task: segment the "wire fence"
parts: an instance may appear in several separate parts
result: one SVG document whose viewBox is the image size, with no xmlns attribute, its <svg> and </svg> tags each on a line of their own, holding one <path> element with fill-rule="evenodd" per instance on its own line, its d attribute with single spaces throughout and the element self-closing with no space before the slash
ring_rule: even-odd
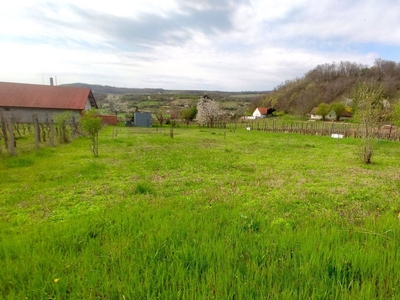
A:
<svg viewBox="0 0 400 300">
<path fill-rule="evenodd" d="M 38 121 L 37 115 L 33 114 L 32 117 L 33 123 L 21 123 L 15 122 L 11 114 L 0 110 L 0 154 L 3 153 L 3 149 L 11 155 L 15 155 L 17 147 L 22 148 L 36 149 L 46 146 L 54 146 L 65 143 L 72 140 L 81 135 L 79 128 L 79 124 L 74 116 L 67 124 L 56 124 L 51 118 L 42 123 Z M 263 118 L 265 119 L 247 120 L 222 120 L 214 123 L 212 128 L 217 128 L 228 129 L 233 131 L 240 130 L 253 130 L 277 133 L 291 133 L 307 135 L 332 136 L 333 135 L 347 138 L 351 137 L 356 138 L 361 138 L 363 133 L 364 127 L 360 124 L 335 122 L 309 121 L 289 121 L 276 118 Z M 400 140 L 396 127 L 391 125 L 384 125 L 374 129 L 374 134 L 378 139 Z M 175 127 L 188 127 L 199 126 L 196 122 L 183 120 L 175 120 L 168 126 Z"/>
<path fill-rule="evenodd" d="M 357 138 L 363 137 L 362 136 L 364 128 L 361 124 L 329 121 L 324 122 L 320 121 L 288 121 L 277 118 L 263 118 L 265 119 L 247 120 L 240 120 L 220 121 L 213 124 L 213 128 L 223 128 L 233 130 L 241 129 L 254 130 L 277 133 L 293 133 L 307 135 L 331 136 L 332 134 L 339 135 L 346 138 L 350 137 Z M 377 137 L 382 139 L 397 140 L 400 138 L 395 126 L 391 125 L 383 125 L 375 128 L 374 133 Z M 190 126 L 199 125 L 195 122 L 189 123 L 183 120 L 174 120 L 174 125 L 179 127 L 182 126 Z"/>
</svg>

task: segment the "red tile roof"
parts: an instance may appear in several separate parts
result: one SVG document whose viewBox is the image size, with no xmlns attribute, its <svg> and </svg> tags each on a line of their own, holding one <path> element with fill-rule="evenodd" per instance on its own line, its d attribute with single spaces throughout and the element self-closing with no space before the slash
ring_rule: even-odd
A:
<svg viewBox="0 0 400 300">
<path fill-rule="evenodd" d="M 353 116 L 350 112 L 346 111 L 344 111 L 341 115 L 341 117 L 353 117 Z"/>
<path fill-rule="evenodd" d="M 4 82 L 0 82 L 0 107 L 16 107 L 39 108 L 56 109 L 79 110 L 84 110 L 88 98 L 93 108 L 98 108 L 96 101 L 90 89 L 88 88 L 67 87 L 61 86 L 49 86 L 43 85 L 25 84 Z"/>
<path fill-rule="evenodd" d="M 268 109 L 269 108 L 261 107 L 256 108 L 258 109 L 262 116 L 263 115 L 267 115 Z"/>
</svg>

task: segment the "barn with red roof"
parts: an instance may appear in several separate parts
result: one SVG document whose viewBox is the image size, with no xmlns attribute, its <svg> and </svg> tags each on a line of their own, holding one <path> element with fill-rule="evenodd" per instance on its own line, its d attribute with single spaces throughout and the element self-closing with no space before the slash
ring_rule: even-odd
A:
<svg viewBox="0 0 400 300">
<path fill-rule="evenodd" d="M 78 115 L 84 110 L 89 110 L 92 108 L 98 108 L 97 103 L 90 88 L 73 87 L 46 85 L 25 84 L 5 82 L 0 82 L 0 109 L 7 111 L 13 116 L 15 122 L 28 123 L 32 122 L 34 113 L 38 115 L 39 122 L 43 122 L 50 119 L 55 114 L 61 113 L 65 111 L 72 111 L 72 113 Z"/>
</svg>

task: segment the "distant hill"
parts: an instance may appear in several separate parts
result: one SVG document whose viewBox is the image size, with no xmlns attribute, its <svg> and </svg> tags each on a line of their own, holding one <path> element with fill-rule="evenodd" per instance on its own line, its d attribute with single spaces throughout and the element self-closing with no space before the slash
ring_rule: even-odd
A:
<svg viewBox="0 0 400 300">
<path fill-rule="evenodd" d="M 233 92 L 217 91 L 195 90 L 167 90 L 160 88 L 123 88 L 105 85 L 81 83 L 63 84 L 62 86 L 84 87 L 92 90 L 96 100 L 102 108 L 104 104 L 109 106 L 110 98 L 114 99 L 128 109 L 134 108 L 138 108 L 142 111 L 155 112 L 159 110 L 170 111 L 174 111 L 178 116 L 180 110 L 197 104 L 199 98 L 206 94 L 213 99 L 221 103 L 222 108 L 229 112 L 242 111 L 246 111 L 248 107 L 251 103 L 260 99 L 262 94 L 267 94 L 271 91 L 253 91 Z"/>
<path fill-rule="evenodd" d="M 154 89 L 156 88 L 123 88 L 105 85 L 106 86 L 94 84 L 78 83 L 72 83 L 70 84 L 65 84 L 62 86 L 66 86 L 81 87 L 90 88 L 94 93 L 109 94 L 121 94 L 144 95 L 162 93 L 166 92 L 164 91 L 166 90 L 160 88 Z"/>
<path fill-rule="evenodd" d="M 95 93 L 109 94 L 124 95 L 124 94 L 139 95 L 166 94 L 177 94 L 196 95 L 213 94 L 217 94 L 221 96 L 226 96 L 247 94 L 256 94 L 269 93 L 269 91 L 254 91 L 232 92 L 215 91 L 201 90 L 168 90 L 160 88 L 124 88 L 105 85 L 92 84 L 82 83 L 72 83 L 70 84 L 64 84 L 61 86 L 65 86 L 82 87 L 89 88 Z"/>
<path fill-rule="evenodd" d="M 344 62 L 319 65 L 305 74 L 303 77 L 289 80 L 276 87 L 268 96 L 277 102 L 276 109 L 304 116 L 311 111 L 313 107 L 317 106 L 321 103 L 325 103 L 329 104 L 338 101 L 345 102 L 351 98 L 351 91 L 361 82 L 377 82 L 381 84 L 384 90 L 386 98 L 391 102 L 400 97 L 400 63 L 380 59 L 376 59 L 372 67 L 368 67 L 364 65 L 352 62 Z"/>
</svg>

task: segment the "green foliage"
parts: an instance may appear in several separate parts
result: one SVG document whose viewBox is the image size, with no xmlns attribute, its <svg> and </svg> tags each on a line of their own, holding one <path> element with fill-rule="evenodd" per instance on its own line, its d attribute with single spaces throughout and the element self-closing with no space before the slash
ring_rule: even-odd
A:
<svg viewBox="0 0 400 300">
<path fill-rule="evenodd" d="M 340 102 L 335 102 L 331 104 L 331 108 L 335 113 L 336 117 L 336 121 L 339 121 L 342 114 L 346 111 L 346 107 L 344 103 Z"/>
<path fill-rule="evenodd" d="M 197 112 L 197 107 L 195 106 L 192 107 L 181 111 L 181 117 L 185 120 L 188 125 L 189 123 L 189 122 L 194 120 L 196 118 Z"/>
<path fill-rule="evenodd" d="M 261 99 L 261 103 L 263 107 L 267 107 L 274 108 L 278 102 L 278 100 L 275 96 L 264 94 L 262 94 Z"/>
<path fill-rule="evenodd" d="M 322 116 L 322 120 L 325 120 L 326 116 L 327 115 L 328 115 L 331 110 L 331 106 L 325 103 L 320 103 L 317 108 L 315 112 L 317 115 L 321 115 Z"/>
<path fill-rule="evenodd" d="M 393 107 L 393 111 L 392 118 L 393 123 L 397 126 L 400 127 L 400 100 L 397 100 Z"/>
<path fill-rule="evenodd" d="M 12 157 L 9 157 L 4 161 L 5 165 L 9 168 L 21 168 L 30 166 L 35 162 L 31 159 L 16 157 L 10 156 Z"/>
<path fill-rule="evenodd" d="M 91 151 L 95 157 L 98 157 L 98 134 L 102 127 L 101 118 L 97 117 L 96 118 L 96 113 L 94 109 L 91 110 L 82 112 L 83 115 L 80 121 L 80 124 L 82 132 L 89 138 L 91 145 L 90 147 Z"/>
<path fill-rule="evenodd" d="M 134 192 L 137 194 L 152 194 L 154 193 L 150 185 L 146 182 L 138 182 L 136 185 Z"/>
</svg>

